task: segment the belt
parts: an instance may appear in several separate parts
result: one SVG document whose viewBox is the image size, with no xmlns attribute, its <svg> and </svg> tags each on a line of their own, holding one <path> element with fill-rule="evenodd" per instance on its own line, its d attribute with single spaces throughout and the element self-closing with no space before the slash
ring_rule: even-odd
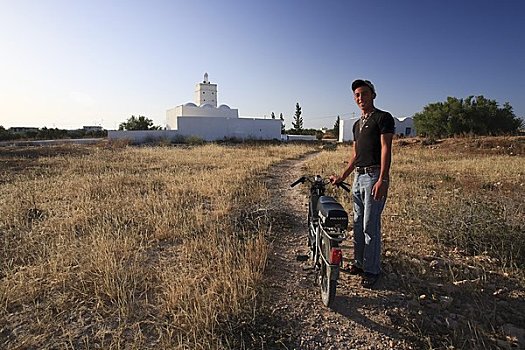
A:
<svg viewBox="0 0 525 350">
<path fill-rule="evenodd" d="M 366 167 L 356 167 L 355 169 L 357 174 L 373 173 L 377 172 L 380 170 L 380 166 L 370 166 Z"/>
</svg>

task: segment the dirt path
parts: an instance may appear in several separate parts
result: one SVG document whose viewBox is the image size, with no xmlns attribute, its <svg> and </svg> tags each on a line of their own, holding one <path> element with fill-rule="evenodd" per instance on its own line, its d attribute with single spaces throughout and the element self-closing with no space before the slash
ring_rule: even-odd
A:
<svg viewBox="0 0 525 350">
<path fill-rule="evenodd" d="M 303 174 L 302 165 L 317 154 L 312 154 L 302 159 L 282 162 L 272 169 L 267 181 L 274 201 L 272 208 L 274 238 L 268 264 L 265 281 L 265 290 L 269 293 L 263 297 L 264 303 L 261 307 L 261 313 L 256 318 L 255 329 L 250 330 L 245 346 L 249 349 L 413 349 L 421 348 L 417 341 L 409 341 L 410 337 L 400 326 L 404 321 L 398 312 L 407 302 L 402 292 L 397 290 L 387 274 L 379 281 L 374 290 L 368 290 L 361 287 L 359 277 L 342 272 L 338 287 L 336 300 L 333 309 L 326 308 L 321 301 L 319 287 L 315 284 L 313 271 L 306 269 L 308 262 L 299 262 L 296 256 L 307 253 L 305 219 L 307 208 L 307 198 L 298 186 L 292 189 L 288 185 Z M 345 258 L 351 257 L 351 238 L 343 246 Z"/>
</svg>

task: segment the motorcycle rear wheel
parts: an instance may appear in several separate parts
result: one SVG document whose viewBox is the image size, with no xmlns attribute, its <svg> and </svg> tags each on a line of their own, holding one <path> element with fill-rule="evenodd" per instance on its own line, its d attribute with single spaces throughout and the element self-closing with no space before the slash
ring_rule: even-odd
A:
<svg viewBox="0 0 525 350">
<path fill-rule="evenodd" d="M 328 270 L 325 265 L 321 272 L 321 279 L 320 283 L 321 289 L 321 294 L 322 300 L 324 305 L 331 308 L 335 299 L 336 292 L 337 280 L 331 280 L 328 275 Z"/>
</svg>

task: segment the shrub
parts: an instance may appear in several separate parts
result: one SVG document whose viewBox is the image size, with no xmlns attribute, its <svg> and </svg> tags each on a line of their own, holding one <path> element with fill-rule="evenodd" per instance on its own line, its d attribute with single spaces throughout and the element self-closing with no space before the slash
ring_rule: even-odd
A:
<svg viewBox="0 0 525 350">
<path fill-rule="evenodd" d="M 189 144 L 190 145 L 202 145 L 206 142 L 203 139 L 197 136 L 192 135 L 185 138 L 185 143 Z"/>
</svg>

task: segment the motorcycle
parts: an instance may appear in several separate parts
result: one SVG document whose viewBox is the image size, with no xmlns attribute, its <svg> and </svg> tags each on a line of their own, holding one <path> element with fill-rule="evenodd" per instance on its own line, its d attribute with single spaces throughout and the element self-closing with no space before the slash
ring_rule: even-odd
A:
<svg viewBox="0 0 525 350">
<path fill-rule="evenodd" d="M 341 243 L 347 238 L 348 214 L 337 200 L 330 196 L 325 196 L 326 186 L 330 180 L 319 175 L 314 176 L 303 176 L 291 184 L 291 188 L 297 186 L 295 185 L 309 183 L 310 187 L 309 191 L 308 212 L 307 220 L 308 224 L 308 244 L 312 266 L 316 272 L 316 279 L 321 288 L 321 295 L 322 301 L 325 306 L 332 307 L 335 298 L 337 283 L 343 260 L 343 256 L 341 248 Z M 337 185 L 349 193 L 350 190 L 347 183 L 342 182 Z"/>
</svg>

